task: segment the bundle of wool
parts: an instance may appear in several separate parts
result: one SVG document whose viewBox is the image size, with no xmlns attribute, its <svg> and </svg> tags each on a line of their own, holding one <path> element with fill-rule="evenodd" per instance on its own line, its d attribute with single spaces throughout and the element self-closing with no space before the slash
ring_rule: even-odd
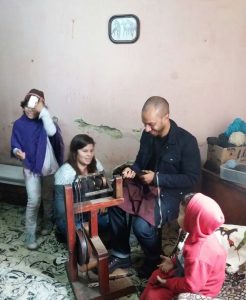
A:
<svg viewBox="0 0 246 300">
<path fill-rule="evenodd" d="M 244 132 L 239 131 L 238 132 L 234 132 L 230 135 L 229 140 L 229 142 L 237 146 L 241 146 L 246 145 L 246 134 L 242 133 Z"/>
<path fill-rule="evenodd" d="M 246 134 L 246 122 L 240 118 L 236 118 L 228 127 L 225 132 L 225 134 L 228 138 L 233 132 L 237 132 L 240 131 Z"/>
</svg>

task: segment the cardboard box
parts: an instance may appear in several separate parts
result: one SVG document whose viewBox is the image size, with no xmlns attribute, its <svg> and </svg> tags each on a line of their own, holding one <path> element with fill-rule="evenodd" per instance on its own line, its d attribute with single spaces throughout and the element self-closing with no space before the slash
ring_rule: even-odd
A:
<svg viewBox="0 0 246 300">
<path fill-rule="evenodd" d="M 246 146 L 235 147 L 223 148 L 217 145 L 212 145 L 208 144 L 207 159 L 207 160 L 211 162 L 218 167 L 223 164 L 227 161 L 232 159 L 233 160 L 237 160 L 241 162 L 246 162 Z"/>
</svg>

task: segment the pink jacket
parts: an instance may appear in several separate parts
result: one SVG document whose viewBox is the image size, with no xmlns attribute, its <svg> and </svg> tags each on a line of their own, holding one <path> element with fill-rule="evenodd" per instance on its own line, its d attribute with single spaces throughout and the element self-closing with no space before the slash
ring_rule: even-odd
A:
<svg viewBox="0 0 246 300">
<path fill-rule="evenodd" d="M 198 192 L 190 201 L 185 211 L 184 228 L 189 234 L 188 238 L 186 239 L 183 251 L 184 261 L 184 277 L 175 277 L 167 279 L 166 287 L 173 291 L 176 294 L 183 292 L 188 292 L 201 294 L 207 296 L 213 297 L 217 296 L 220 291 L 224 281 L 225 276 L 226 252 L 224 248 L 217 239 L 214 233 L 216 229 L 224 223 L 224 216 L 220 208 L 216 202 L 210 198 Z"/>
</svg>

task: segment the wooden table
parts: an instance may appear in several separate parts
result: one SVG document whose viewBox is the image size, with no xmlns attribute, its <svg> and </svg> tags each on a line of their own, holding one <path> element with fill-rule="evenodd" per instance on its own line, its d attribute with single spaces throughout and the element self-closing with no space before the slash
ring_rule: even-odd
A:
<svg viewBox="0 0 246 300">
<path fill-rule="evenodd" d="M 202 171 L 202 184 L 201 189 L 204 194 L 209 196 L 212 198 L 220 205 L 225 216 L 225 223 L 230 224 L 246 225 L 246 186 L 233 183 L 234 182 L 227 181 L 220 178 L 219 174 L 214 173 L 204 168 Z"/>
</svg>

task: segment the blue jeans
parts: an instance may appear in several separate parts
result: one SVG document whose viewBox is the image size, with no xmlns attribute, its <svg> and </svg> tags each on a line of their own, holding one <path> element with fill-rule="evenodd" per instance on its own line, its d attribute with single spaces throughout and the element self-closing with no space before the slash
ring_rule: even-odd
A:
<svg viewBox="0 0 246 300">
<path fill-rule="evenodd" d="M 44 176 L 40 176 L 33 173 L 30 170 L 24 169 L 25 186 L 26 186 L 27 195 L 26 218 L 25 224 L 26 228 L 26 233 L 31 234 L 36 234 L 38 214 L 41 202 L 42 200 L 43 208 L 43 216 L 44 220 L 43 221 L 45 225 L 47 222 L 51 222 L 53 217 L 53 202 L 54 180 L 54 175 Z"/>
<path fill-rule="evenodd" d="M 110 230 L 112 242 L 112 254 L 116 256 L 121 258 L 128 257 L 131 251 L 129 241 L 131 226 L 132 225 L 132 229 L 144 253 L 149 260 L 158 261 L 161 253 L 161 243 L 158 228 L 150 224 L 142 218 L 137 216 L 130 216 L 132 219 L 132 224 L 130 224 L 126 213 L 119 207 L 117 206 L 109 208 L 109 218 Z"/>
</svg>

